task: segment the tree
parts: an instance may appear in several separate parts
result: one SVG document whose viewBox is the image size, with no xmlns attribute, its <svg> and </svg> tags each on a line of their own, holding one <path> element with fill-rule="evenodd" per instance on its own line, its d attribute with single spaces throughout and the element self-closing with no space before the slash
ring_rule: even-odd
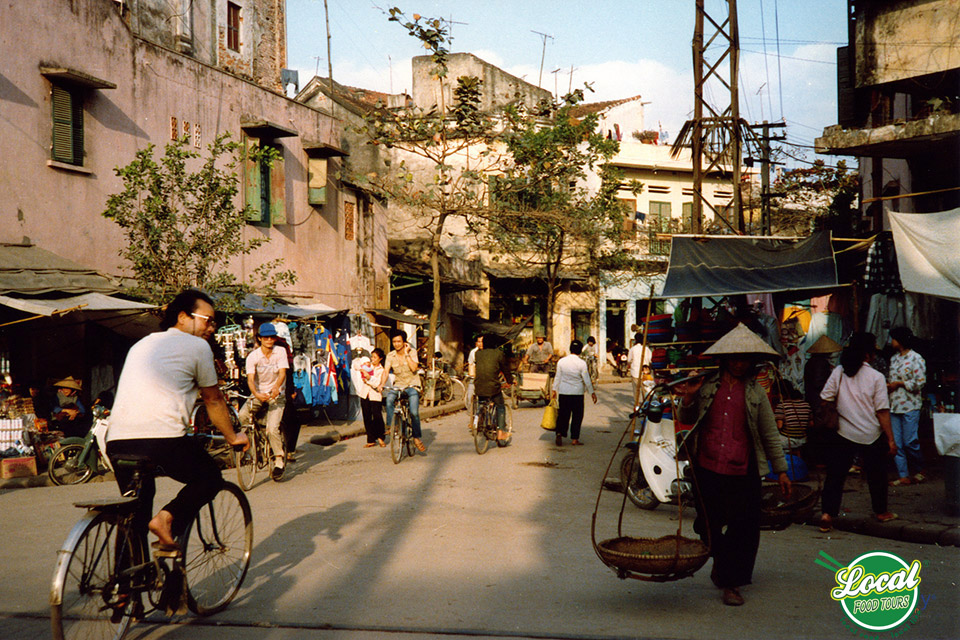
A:
<svg viewBox="0 0 960 640">
<path fill-rule="evenodd" d="M 773 215 L 774 231 L 781 235 L 805 235 L 817 229 L 829 229 L 836 235 L 844 236 L 855 235 L 857 230 L 858 211 L 856 203 L 859 194 L 860 182 L 857 172 L 847 168 L 845 161 L 839 160 L 835 167 L 828 166 L 819 158 L 808 166 L 786 170 L 774 186 L 777 191 L 783 194 L 779 208 Z"/>
<path fill-rule="evenodd" d="M 446 87 L 450 84 L 447 65 L 449 34 L 441 19 L 425 19 L 416 13 L 410 19 L 397 8 L 390 8 L 388 19 L 401 25 L 429 51 L 433 62 L 432 74 L 440 86 L 440 104 L 428 111 L 412 104 L 392 110 L 381 104 L 365 116 L 365 125 L 361 130 L 370 143 L 388 149 L 398 149 L 427 168 L 409 166 L 404 159 L 395 165 L 386 157 L 387 171 L 356 177 L 392 203 L 415 211 L 428 237 L 432 280 L 432 305 L 428 327 L 430 338 L 436 337 L 441 301 L 440 276 L 441 241 L 447 221 L 454 216 L 468 217 L 486 208 L 485 175 L 495 170 L 502 160 L 495 148 L 499 133 L 496 120 L 480 110 L 482 80 L 466 76 L 457 79 L 452 92 L 454 100 L 452 105 L 445 105 Z M 427 348 L 428 359 L 433 358 L 434 347 Z"/>
<path fill-rule="evenodd" d="M 531 115 L 516 105 L 507 109 L 504 137 L 509 157 L 509 166 L 495 181 L 494 204 L 484 217 L 486 244 L 492 249 L 508 254 L 513 263 L 545 281 L 547 293 L 546 323 L 548 339 L 553 340 L 553 319 L 563 269 L 577 269 L 594 278 L 602 270 L 620 270 L 632 265 L 631 253 L 623 247 L 625 205 L 616 197 L 622 185 L 623 172 L 608 162 L 619 151 L 619 142 L 605 138 L 597 129 L 598 117 L 595 113 L 578 120 L 571 115 L 572 108 L 583 99 L 583 89 L 567 95 L 560 104 L 543 104 Z M 601 185 L 594 191 L 587 183 L 588 172 L 596 172 Z M 627 188 L 637 194 L 643 186 L 632 180 Z"/>
<path fill-rule="evenodd" d="M 249 282 L 241 282 L 228 269 L 234 258 L 251 253 L 269 240 L 265 238 L 242 239 L 248 212 L 236 205 L 239 189 L 238 169 L 244 160 L 240 146 L 226 133 L 217 136 L 208 146 L 205 157 L 189 147 L 186 138 L 168 143 L 159 161 L 154 159 L 154 144 L 138 151 L 130 164 L 114 170 L 123 182 L 123 190 L 109 197 L 103 216 L 117 223 L 124 231 L 128 242 L 119 253 L 131 266 L 137 283 L 131 293 L 153 304 L 163 304 L 189 286 L 224 295 L 226 306 L 235 308 L 245 294 L 256 291 L 270 297 L 276 295 L 277 287 L 296 283 L 296 274 L 291 271 L 280 271 L 281 259 L 265 262 L 255 269 Z M 251 149 L 247 160 L 270 162 L 276 152 L 271 149 Z"/>
</svg>

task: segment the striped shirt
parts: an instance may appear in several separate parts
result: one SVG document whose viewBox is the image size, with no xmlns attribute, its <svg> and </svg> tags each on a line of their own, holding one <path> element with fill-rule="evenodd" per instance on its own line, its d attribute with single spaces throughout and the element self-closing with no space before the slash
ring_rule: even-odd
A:
<svg viewBox="0 0 960 640">
<path fill-rule="evenodd" d="M 812 411 L 810 406 L 805 400 L 784 400 L 778 404 L 774 412 L 776 421 L 782 421 L 782 426 L 780 430 L 781 435 L 790 438 L 802 438 L 806 437 L 806 430 L 812 418 Z"/>
</svg>

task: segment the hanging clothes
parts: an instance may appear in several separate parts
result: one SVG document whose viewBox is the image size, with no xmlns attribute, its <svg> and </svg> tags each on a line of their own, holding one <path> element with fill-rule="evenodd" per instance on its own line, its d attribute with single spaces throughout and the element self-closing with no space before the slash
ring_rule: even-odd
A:
<svg viewBox="0 0 960 640">
<path fill-rule="evenodd" d="M 884 231 L 879 234 L 868 250 L 864 278 L 864 287 L 868 293 L 879 293 L 895 295 L 903 293 L 903 288 L 901 283 L 892 232 Z"/>
<path fill-rule="evenodd" d="M 312 387 L 310 378 L 311 362 L 309 358 L 302 354 L 298 354 L 293 359 L 293 381 L 294 385 L 299 392 L 305 406 L 310 406 L 313 404 L 312 395 Z"/>
<path fill-rule="evenodd" d="M 882 348 L 887 345 L 890 329 L 899 326 L 908 326 L 905 301 L 903 295 L 890 295 L 882 293 L 877 293 L 871 296 L 865 330 L 875 335 L 878 347 Z"/>
</svg>

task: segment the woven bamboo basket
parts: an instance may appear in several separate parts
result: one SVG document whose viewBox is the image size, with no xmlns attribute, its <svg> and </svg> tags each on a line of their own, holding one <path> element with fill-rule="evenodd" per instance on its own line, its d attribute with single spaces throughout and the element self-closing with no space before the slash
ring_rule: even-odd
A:
<svg viewBox="0 0 960 640">
<path fill-rule="evenodd" d="M 702 541 L 675 535 L 669 535 L 658 538 L 640 538 L 623 536 L 602 541 L 597 546 L 597 553 L 606 565 L 621 571 L 650 575 L 661 575 L 690 574 L 702 567 L 710 556 L 709 548 Z"/>
<path fill-rule="evenodd" d="M 786 528 L 792 523 L 801 523 L 809 520 L 812 516 L 817 503 L 820 492 L 816 488 L 800 484 L 793 484 L 790 497 L 785 499 L 778 485 L 772 485 L 764 487 L 761 494 L 761 505 L 760 524 L 761 528 L 779 530 Z"/>
</svg>

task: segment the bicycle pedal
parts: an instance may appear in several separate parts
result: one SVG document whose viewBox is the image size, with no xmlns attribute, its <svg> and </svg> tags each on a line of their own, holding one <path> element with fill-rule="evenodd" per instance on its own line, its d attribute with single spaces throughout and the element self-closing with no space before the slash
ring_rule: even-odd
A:
<svg viewBox="0 0 960 640">
<path fill-rule="evenodd" d="M 178 558 L 180 555 L 180 551 L 179 547 L 169 547 L 163 546 L 158 542 L 152 542 L 151 546 L 154 558 Z"/>
</svg>

